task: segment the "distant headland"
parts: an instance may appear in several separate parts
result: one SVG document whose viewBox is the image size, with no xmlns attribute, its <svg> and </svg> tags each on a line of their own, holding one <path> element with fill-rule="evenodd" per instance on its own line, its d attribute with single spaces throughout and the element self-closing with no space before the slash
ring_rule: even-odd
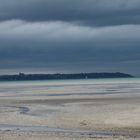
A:
<svg viewBox="0 0 140 140">
<path fill-rule="evenodd" d="M 61 73 L 53 74 L 27 74 L 21 73 L 14 75 L 0 75 L 0 81 L 14 81 L 29 80 L 49 80 L 64 79 L 90 79 L 105 78 L 128 78 L 133 77 L 132 75 L 118 72 L 114 73 L 81 73 L 65 74 L 59 74 Z"/>
</svg>

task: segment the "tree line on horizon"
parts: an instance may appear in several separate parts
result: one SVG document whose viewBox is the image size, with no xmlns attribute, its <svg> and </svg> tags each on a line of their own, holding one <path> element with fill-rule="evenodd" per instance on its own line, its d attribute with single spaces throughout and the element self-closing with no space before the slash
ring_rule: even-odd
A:
<svg viewBox="0 0 140 140">
<path fill-rule="evenodd" d="M 16 75 L 0 75 L 0 81 L 9 81 L 24 80 L 51 80 L 55 79 L 53 80 L 58 79 L 87 79 L 102 78 L 124 78 L 133 77 L 132 75 L 118 72 L 114 73 L 83 73 L 63 74 L 57 73 L 59 74 L 28 74 L 20 73 Z"/>
</svg>

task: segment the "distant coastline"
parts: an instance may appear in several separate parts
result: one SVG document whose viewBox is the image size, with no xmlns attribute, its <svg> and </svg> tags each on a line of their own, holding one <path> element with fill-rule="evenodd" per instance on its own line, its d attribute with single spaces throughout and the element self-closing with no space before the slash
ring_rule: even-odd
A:
<svg viewBox="0 0 140 140">
<path fill-rule="evenodd" d="M 27 74 L 21 73 L 14 75 L 0 75 L 0 81 L 16 81 L 31 80 L 50 80 L 65 79 L 90 79 L 105 78 L 128 78 L 135 77 L 129 74 L 117 72 L 115 73 L 109 73 L 105 72 L 107 73 L 81 73 L 65 74 L 59 74 L 61 73 L 53 74 Z"/>
</svg>

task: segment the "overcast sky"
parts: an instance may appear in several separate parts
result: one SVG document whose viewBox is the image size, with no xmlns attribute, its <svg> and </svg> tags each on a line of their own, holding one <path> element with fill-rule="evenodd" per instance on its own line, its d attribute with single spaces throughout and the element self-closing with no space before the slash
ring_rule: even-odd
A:
<svg viewBox="0 0 140 140">
<path fill-rule="evenodd" d="M 140 75 L 140 4 L 140 0 L 25 0 L 21 1 L 17 0 L 0 0 L 0 74 L 7 73 L 9 74 L 21 72 L 30 73 L 55 73 L 59 72 L 63 73 L 86 72 L 123 72 L 135 75 Z"/>
</svg>

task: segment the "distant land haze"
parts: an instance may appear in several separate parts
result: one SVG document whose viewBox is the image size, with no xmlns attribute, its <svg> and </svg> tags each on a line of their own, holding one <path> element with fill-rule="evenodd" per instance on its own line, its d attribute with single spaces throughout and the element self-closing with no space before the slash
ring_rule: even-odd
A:
<svg viewBox="0 0 140 140">
<path fill-rule="evenodd" d="M 21 73 L 14 75 L 0 75 L 0 81 L 10 81 L 25 80 L 47 80 L 68 79 L 88 79 L 103 78 L 128 78 L 133 77 L 132 75 L 124 73 L 117 72 L 115 73 L 109 73 L 106 72 L 102 73 L 81 73 L 65 74 L 59 74 L 61 73 L 53 74 L 27 74 Z"/>
</svg>

